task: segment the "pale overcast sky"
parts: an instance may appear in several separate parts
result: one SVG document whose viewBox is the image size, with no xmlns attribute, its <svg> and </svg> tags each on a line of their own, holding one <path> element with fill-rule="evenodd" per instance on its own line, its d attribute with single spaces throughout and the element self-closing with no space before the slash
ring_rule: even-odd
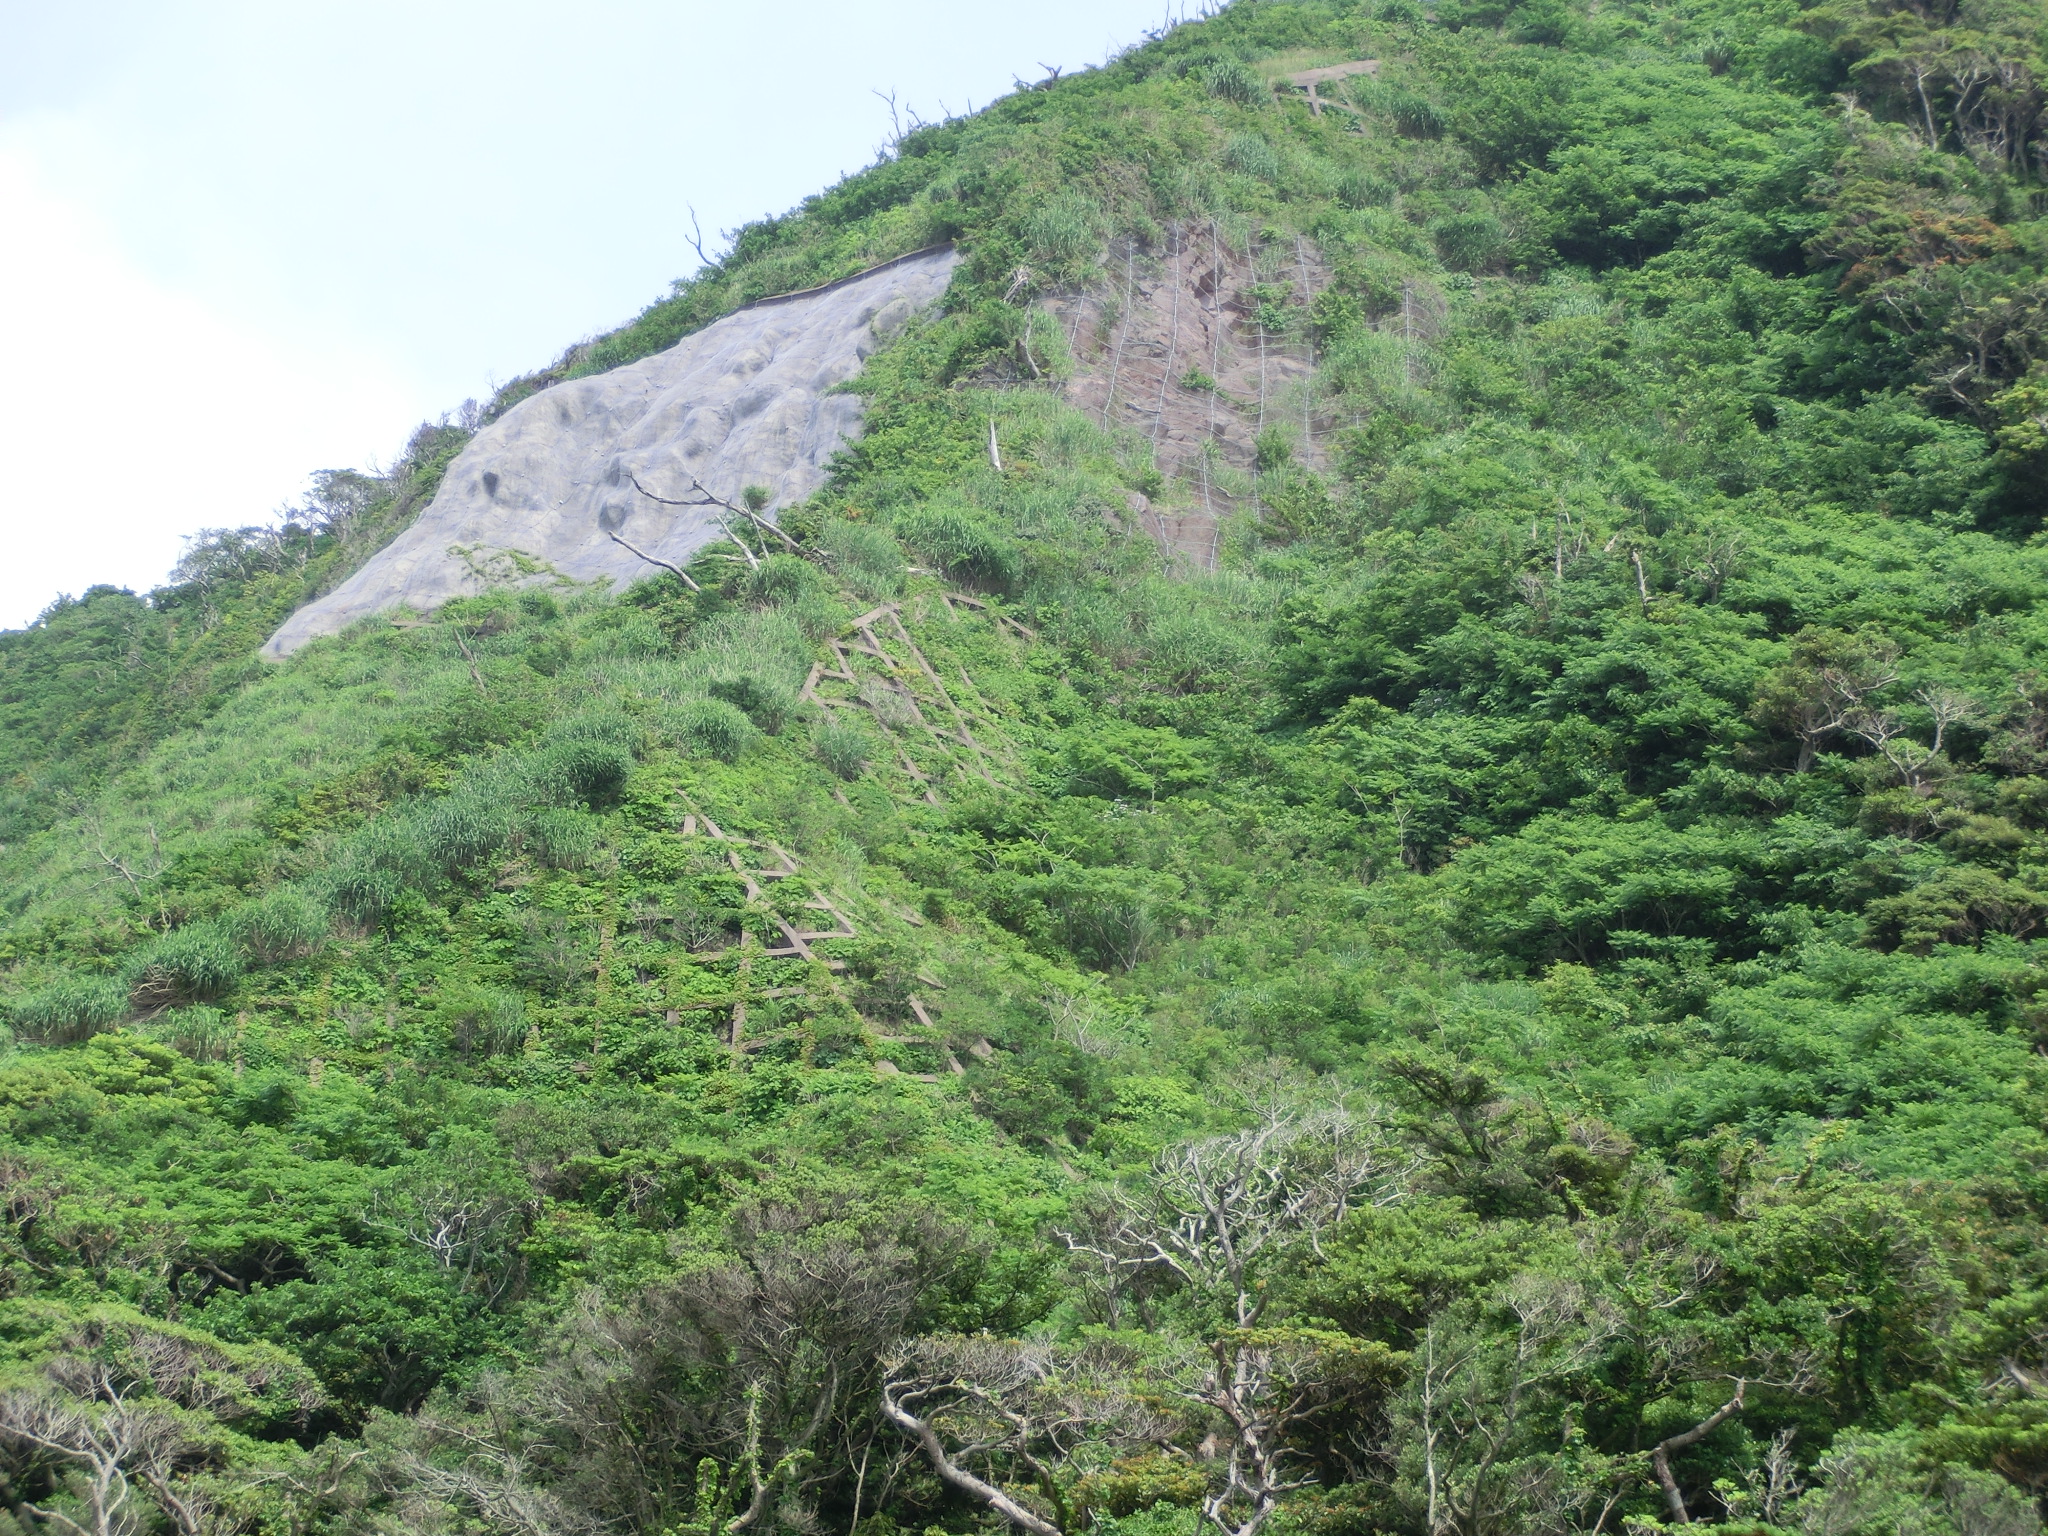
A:
<svg viewBox="0 0 2048 1536">
<path fill-rule="evenodd" d="M 194 528 L 257 522 L 300 493 L 310 470 L 390 459 L 410 429 L 631 315 L 697 264 L 685 238 L 693 203 L 708 233 L 784 208 L 872 160 L 889 127 L 879 89 L 929 118 L 983 104 L 1050 66 L 1095 64 L 1160 21 L 1166 0 L 1041 0 L 1025 7 L 956 0 L 580 0 L 0 0 L 0 628 L 24 624 L 57 596 L 104 580 L 143 589 L 159 581 Z"/>
</svg>

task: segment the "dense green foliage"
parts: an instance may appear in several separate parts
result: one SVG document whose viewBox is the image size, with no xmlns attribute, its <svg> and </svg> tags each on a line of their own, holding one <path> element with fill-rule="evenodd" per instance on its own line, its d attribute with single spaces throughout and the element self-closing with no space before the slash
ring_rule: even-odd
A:
<svg viewBox="0 0 2048 1536">
<path fill-rule="evenodd" d="M 945 308 L 868 365 L 868 432 L 787 530 L 617 597 L 562 585 L 490 590 L 414 625 L 364 624 L 271 670 L 252 659 L 266 628 L 401 527 L 466 434 L 429 428 L 391 477 L 335 475 L 281 533 L 216 533 L 148 600 L 101 588 L 0 640 L 0 1007 L 0 1532 L 975 1532 L 1011 1521 L 1042 1536 L 1347 1536 L 1646 1530 L 1690 1517 L 1736 1531 L 2035 1533 L 2048 1483 L 2048 963 L 2048 220 L 2038 4 L 1600 0 L 1244 0 L 1109 64 L 906 135 L 875 168 L 735 237 L 729 256 L 625 327 L 499 397 L 641 356 L 740 304 L 949 239 L 968 256 Z M 1183 499 L 1142 440 L 1105 430 L 1034 375 L 1071 366 L 1033 297 L 1084 289 L 1175 220 L 1212 224 L 1236 250 L 1314 242 L 1334 276 L 1309 305 L 1285 283 L 1255 294 L 1267 330 L 1315 345 L 1327 457 L 1274 429 L 1212 573 L 1167 568 L 1126 498 Z M 1277 79 L 1365 57 L 1319 116 Z"/>
</svg>

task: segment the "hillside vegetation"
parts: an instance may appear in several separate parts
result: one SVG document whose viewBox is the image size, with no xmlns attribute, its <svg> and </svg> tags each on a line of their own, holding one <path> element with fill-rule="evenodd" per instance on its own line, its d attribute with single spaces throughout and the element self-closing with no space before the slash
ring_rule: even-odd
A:
<svg viewBox="0 0 2048 1536">
<path fill-rule="evenodd" d="M 2048 1483 L 2048 540 L 2048 146 L 2039 1 L 1242 0 L 1096 69 L 909 132 L 871 169 L 733 237 L 730 253 L 627 325 L 418 439 L 388 477 L 334 471 L 281 529 L 207 533 L 161 592 L 94 590 L 0 640 L 0 1536 L 370 1532 L 814 1536 L 1478 1536 L 1662 1530 L 1990 1536 L 2038 1532 Z M 818 497 L 618 596 L 546 581 L 318 642 L 276 669 L 252 659 L 268 628 L 404 527 L 476 424 L 546 384 L 641 357 L 737 306 L 947 240 L 967 257 L 947 303 L 868 365 L 868 431 Z M 1140 438 L 1064 403 L 1067 339 L 1045 302 L 1118 285 L 1194 224 L 1237 252 L 1316 250 L 1330 277 L 1311 297 L 1278 273 L 1248 293 L 1263 333 L 1315 351 L 1314 451 L 1274 414 L 1207 571 L 1167 557 L 1131 508 L 1186 502 Z M 1317 114 L 1287 77 L 1365 58 Z"/>
</svg>

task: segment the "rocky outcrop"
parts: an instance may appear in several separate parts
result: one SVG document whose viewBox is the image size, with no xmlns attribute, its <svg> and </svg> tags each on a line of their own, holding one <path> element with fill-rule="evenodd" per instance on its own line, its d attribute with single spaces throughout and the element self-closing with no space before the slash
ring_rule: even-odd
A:
<svg viewBox="0 0 2048 1536">
<path fill-rule="evenodd" d="M 958 257 L 944 250 L 920 253 L 823 289 L 767 300 L 723 318 L 656 356 L 598 375 L 557 385 L 520 403 L 479 433 L 450 467 L 436 498 L 409 529 L 333 591 L 297 611 L 264 646 L 277 659 L 366 615 L 398 607 L 425 610 L 494 582 L 567 578 L 623 585 L 655 571 L 648 558 L 679 564 L 707 540 L 723 536 L 709 508 L 674 505 L 698 499 L 693 484 L 732 502 L 750 485 L 768 488 L 771 509 L 800 500 L 822 484 L 830 458 L 862 425 L 859 397 L 833 393 L 888 336 L 943 294 Z"/>
<path fill-rule="evenodd" d="M 1107 284 L 1043 302 L 1065 330 L 1074 368 L 1064 387 L 1066 398 L 1111 430 L 1148 437 L 1153 461 L 1170 486 L 1163 506 L 1134 509 L 1166 554 L 1196 568 L 1215 568 L 1219 527 L 1233 512 L 1257 506 L 1256 443 L 1268 427 L 1280 428 L 1297 460 L 1323 468 L 1335 423 L 1322 417 L 1315 393 L 1316 350 L 1302 320 L 1331 279 L 1326 262 L 1307 240 L 1234 248 L 1214 223 L 1173 224 L 1159 241 L 1142 251 L 1134 240 L 1111 255 Z M 1288 329 L 1270 330 L 1267 319 L 1293 316 Z"/>
</svg>

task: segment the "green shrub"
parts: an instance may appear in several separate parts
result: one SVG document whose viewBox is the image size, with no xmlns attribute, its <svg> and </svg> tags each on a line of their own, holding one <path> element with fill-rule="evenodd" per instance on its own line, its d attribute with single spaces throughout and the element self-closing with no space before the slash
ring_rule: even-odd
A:
<svg viewBox="0 0 2048 1536">
<path fill-rule="evenodd" d="M 1269 535 L 1280 533 L 1297 538 L 1310 537 L 1325 530 L 1335 511 L 1327 487 L 1319 476 L 1287 464 L 1278 473 L 1261 483 L 1260 492 L 1269 521 Z"/>
<path fill-rule="evenodd" d="M 1183 1509 L 1199 1504 L 1207 1491 L 1208 1479 L 1202 1467 L 1156 1453 L 1118 1459 L 1108 1469 L 1087 1474 L 1076 1486 L 1074 1500 L 1080 1506 L 1121 1520 L 1161 1504 Z"/>
<path fill-rule="evenodd" d="M 670 722 L 677 739 L 687 750 L 729 762 L 736 762 L 761 734 L 746 714 L 721 698 L 686 701 L 672 712 Z"/>
<path fill-rule="evenodd" d="M 23 1035 L 50 1044 L 72 1043 L 117 1023 L 129 1013 L 128 987 L 113 978 L 81 978 L 55 983 L 9 1004 L 6 1011 L 10 1024 Z"/>
<path fill-rule="evenodd" d="M 1115 799 L 1126 798 L 1147 800 L 1173 796 L 1207 782 L 1210 768 L 1175 730 L 1114 722 L 1093 730 L 1071 733 L 1062 752 L 1062 790 L 1068 795 Z"/>
<path fill-rule="evenodd" d="M 1019 882 L 1019 894 L 1042 905 L 1055 940 L 1093 969 L 1127 972 L 1133 970 L 1153 951 L 1181 912 L 1178 881 L 1168 873 L 1138 868 L 1088 868 L 1060 859 L 1048 873 Z"/>
<path fill-rule="evenodd" d="M 221 1081 L 216 1073 L 192 1065 L 168 1044 L 127 1031 L 96 1036 L 69 1064 L 82 1082 L 112 1098 L 167 1100 L 197 1110 L 220 1093 Z"/>
<path fill-rule="evenodd" d="M 560 807 L 579 805 L 599 807 L 613 802 L 635 766 L 628 750 L 612 742 L 597 740 L 564 740 L 543 749 L 528 760 L 527 773 L 533 800 L 542 805 Z"/>
<path fill-rule="evenodd" d="M 156 942 L 131 962 L 125 974 L 131 1004 L 138 1010 L 153 1012 L 175 1005 L 212 1001 L 229 992 L 244 972 L 245 963 L 241 949 L 224 923 L 204 923 L 177 930 Z"/>
<path fill-rule="evenodd" d="M 1267 140 L 1257 134 L 1239 133 L 1227 140 L 1223 156 L 1225 163 L 1240 173 L 1268 182 L 1277 181 L 1282 174 L 1283 167 L 1279 155 Z"/>
<path fill-rule="evenodd" d="M 1256 466 L 1261 473 L 1270 474 L 1281 472 L 1292 465 L 1294 457 L 1294 443 L 1291 435 L 1284 427 L 1270 426 L 1258 434 L 1254 446 Z"/>
<path fill-rule="evenodd" d="M 1210 96 L 1244 105 L 1250 105 L 1267 95 L 1267 88 L 1259 76 L 1243 64 L 1231 60 L 1213 64 L 1199 71 L 1198 78 Z"/>
<path fill-rule="evenodd" d="M 1010 543 L 961 506 L 941 503 L 921 507 L 898 516 L 897 530 L 916 551 L 951 575 L 986 588 L 1006 589 L 1015 584 L 1018 573 L 1016 555 Z"/>
<path fill-rule="evenodd" d="M 578 869 L 586 866 L 597 844 L 598 824 L 596 818 L 574 809 L 545 808 L 529 813 L 522 825 L 520 839 L 523 847 L 545 866 L 558 869 Z"/>
<path fill-rule="evenodd" d="M 511 744 L 529 735 L 545 718 L 548 700 L 540 679 L 522 667 L 515 673 L 494 669 L 492 694 L 484 696 L 466 683 L 409 721 L 395 745 L 413 747 L 429 759 L 449 759 L 477 755 L 493 747 Z"/>
<path fill-rule="evenodd" d="M 872 525 L 832 519 L 821 526 L 814 542 L 834 573 L 863 598 L 878 602 L 894 598 L 901 590 L 905 564 L 900 546 L 886 530 Z"/>
<path fill-rule="evenodd" d="M 1878 945 L 1924 955 L 1940 944 L 1973 945 L 1996 933 L 2022 937 L 2039 931 L 2048 913 L 2048 894 L 2024 877 L 2009 879 L 1991 870 L 1970 864 L 1941 871 L 1907 892 L 1870 901 L 1865 911 L 1870 937 Z"/>
<path fill-rule="evenodd" d="M 328 936 L 330 917 L 326 908 L 309 894 L 292 887 L 282 887 L 256 902 L 237 908 L 225 916 L 222 922 L 249 962 L 258 966 L 280 965 L 304 959 L 317 952 Z"/>
<path fill-rule="evenodd" d="M 813 752 L 818 761 L 839 778 L 849 781 L 860 778 L 880 748 L 872 732 L 855 719 L 833 713 L 818 721 L 812 731 Z"/>
</svg>

